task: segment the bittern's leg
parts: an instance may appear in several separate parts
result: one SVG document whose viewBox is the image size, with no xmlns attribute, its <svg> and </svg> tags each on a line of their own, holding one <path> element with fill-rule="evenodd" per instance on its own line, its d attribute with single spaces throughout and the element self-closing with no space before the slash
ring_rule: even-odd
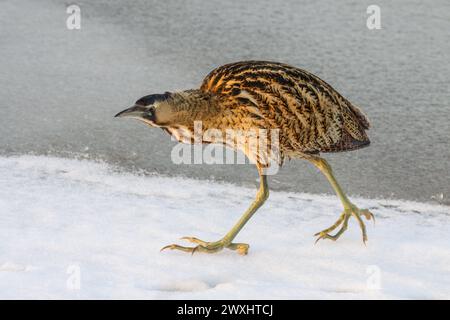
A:
<svg viewBox="0 0 450 320">
<path fill-rule="evenodd" d="M 215 253 L 225 248 L 235 250 L 240 254 L 244 255 L 248 253 L 249 245 L 244 243 L 232 243 L 233 240 L 239 232 L 268 197 L 269 193 L 267 178 L 262 172 L 262 168 L 257 166 L 260 179 L 260 186 L 254 201 L 235 225 L 221 240 L 213 242 L 208 242 L 200 240 L 194 237 L 186 237 L 180 238 L 196 244 L 198 245 L 194 247 L 186 247 L 175 244 L 172 244 L 164 247 L 160 250 L 169 249 L 174 249 L 192 253 L 197 252 Z"/>
<path fill-rule="evenodd" d="M 343 204 L 344 210 L 337 221 L 330 227 L 322 231 L 315 234 L 315 236 L 318 236 L 317 241 L 325 238 L 333 240 L 337 240 L 347 228 L 349 218 L 353 215 L 357 220 L 361 229 L 364 243 L 367 241 L 367 237 L 365 225 L 361 217 L 362 214 L 367 220 L 374 219 L 373 213 L 366 209 L 360 209 L 350 202 L 338 183 L 333 174 L 330 166 L 325 159 L 315 156 L 313 156 L 307 159 L 311 162 L 325 175 L 328 180 Z M 339 226 L 341 226 L 337 233 L 333 235 L 328 234 Z"/>
</svg>

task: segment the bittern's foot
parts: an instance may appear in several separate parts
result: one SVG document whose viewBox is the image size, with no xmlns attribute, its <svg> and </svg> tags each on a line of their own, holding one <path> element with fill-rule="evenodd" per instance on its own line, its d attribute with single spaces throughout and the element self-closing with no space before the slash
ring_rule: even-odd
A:
<svg viewBox="0 0 450 320">
<path fill-rule="evenodd" d="M 222 250 L 224 247 L 231 250 L 235 250 L 238 254 L 245 255 L 248 253 L 249 245 L 244 243 L 231 243 L 221 240 L 214 242 L 209 242 L 203 241 L 194 237 L 184 237 L 180 239 L 183 239 L 198 245 L 194 247 L 188 247 L 182 246 L 175 244 L 168 245 L 162 248 L 161 251 L 167 249 L 184 251 L 185 252 L 189 252 L 193 254 L 196 252 L 215 253 Z"/>
<path fill-rule="evenodd" d="M 314 235 L 318 237 L 316 243 L 322 239 L 329 239 L 335 241 L 340 237 L 347 228 L 349 217 L 354 216 L 357 220 L 361 229 L 364 245 L 367 240 L 366 228 L 361 216 L 362 215 L 368 220 L 372 219 L 375 223 L 375 218 L 373 214 L 367 209 L 360 209 L 352 204 L 347 205 L 337 221 L 330 227 L 324 230 L 319 232 Z M 341 226 L 337 233 L 333 235 L 328 234 L 339 226 Z"/>
</svg>

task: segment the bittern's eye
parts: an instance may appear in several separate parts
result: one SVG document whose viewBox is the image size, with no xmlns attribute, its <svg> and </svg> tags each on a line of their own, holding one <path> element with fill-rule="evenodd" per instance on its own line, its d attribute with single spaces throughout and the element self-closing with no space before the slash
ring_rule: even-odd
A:
<svg viewBox="0 0 450 320">
<path fill-rule="evenodd" d="M 148 108 L 145 113 L 144 116 L 146 118 L 153 121 L 155 116 L 155 108 L 152 106 Z"/>
</svg>

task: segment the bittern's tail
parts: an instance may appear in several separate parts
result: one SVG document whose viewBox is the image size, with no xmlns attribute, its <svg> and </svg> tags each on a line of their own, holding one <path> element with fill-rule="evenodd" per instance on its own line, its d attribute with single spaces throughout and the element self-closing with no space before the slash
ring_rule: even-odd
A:
<svg viewBox="0 0 450 320">
<path fill-rule="evenodd" d="M 342 114 L 344 121 L 342 129 L 342 133 L 340 141 L 328 147 L 323 148 L 320 152 L 334 152 L 349 151 L 359 149 L 370 145 L 370 141 L 365 131 L 370 128 L 370 124 L 366 116 L 355 106 L 350 103 L 348 103 Z"/>
<path fill-rule="evenodd" d="M 365 136 L 365 140 L 358 140 L 356 139 L 344 129 L 341 140 L 337 143 L 328 147 L 322 149 L 321 152 L 338 152 L 349 151 L 358 149 L 366 147 L 370 145 L 370 141 L 366 134 L 364 132 Z"/>
</svg>

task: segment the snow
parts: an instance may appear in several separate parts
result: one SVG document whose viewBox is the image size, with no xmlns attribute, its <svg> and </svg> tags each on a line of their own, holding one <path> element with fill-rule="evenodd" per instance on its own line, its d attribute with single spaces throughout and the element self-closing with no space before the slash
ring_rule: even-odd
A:
<svg viewBox="0 0 450 320">
<path fill-rule="evenodd" d="M 376 216 L 376 225 L 367 221 L 369 243 L 364 247 L 357 224 L 352 219 L 348 230 L 338 242 L 322 241 L 314 245 L 313 233 L 333 224 L 341 210 L 339 201 L 333 196 L 280 192 L 272 192 L 268 200 L 237 237 L 236 241 L 250 243 L 249 255 L 241 256 L 230 250 L 211 255 L 169 251 L 159 252 L 160 247 L 175 241 L 181 244 L 180 236 L 196 236 L 205 240 L 217 240 L 231 227 L 252 200 L 256 190 L 228 184 L 126 172 L 104 163 L 92 161 L 28 155 L 22 156 L 0 157 L 0 298 L 65 299 L 92 298 L 195 299 L 282 299 L 286 298 L 299 299 L 396 299 L 403 298 L 450 299 L 450 237 L 449 233 L 450 207 L 406 201 L 355 198 L 354 202 L 361 207 L 370 208 Z"/>
</svg>

